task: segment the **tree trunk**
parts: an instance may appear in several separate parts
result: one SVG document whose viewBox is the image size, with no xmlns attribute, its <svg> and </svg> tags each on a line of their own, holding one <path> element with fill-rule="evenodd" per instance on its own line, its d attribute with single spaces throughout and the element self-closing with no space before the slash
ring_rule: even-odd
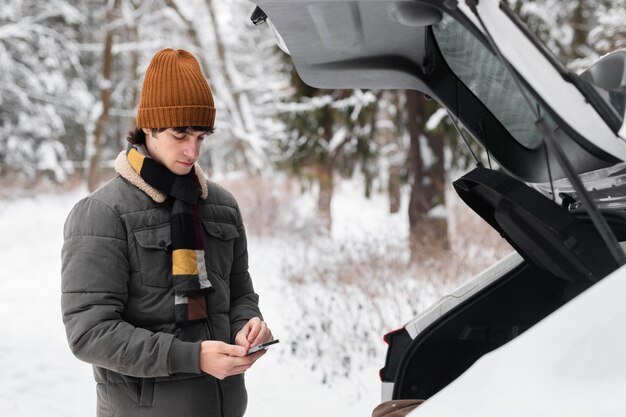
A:
<svg viewBox="0 0 626 417">
<path fill-rule="evenodd" d="M 408 156 L 409 180 L 411 188 L 408 211 L 409 221 L 409 242 L 412 262 L 416 260 L 420 245 L 418 239 L 419 233 L 417 226 L 425 216 L 424 211 L 420 204 L 420 196 L 422 180 L 422 172 L 421 155 L 419 143 L 421 132 L 421 113 L 419 107 L 419 93 L 409 89 L 406 93 L 406 104 L 408 121 L 407 125 L 410 141 Z"/>
<path fill-rule="evenodd" d="M 115 0 L 111 8 L 107 10 L 105 26 L 106 28 L 103 55 L 103 68 L 100 92 L 102 105 L 102 111 L 95 126 L 93 142 L 93 153 L 91 156 L 88 171 L 87 185 L 90 192 L 95 190 L 99 184 L 99 167 L 102 142 L 105 135 L 105 131 L 109 116 L 109 112 L 111 105 L 112 80 L 113 54 L 112 56 L 113 30 L 111 24 L 117 16 L 120 8 L 121 0 Z"/>
<path fill-rule="evenodd" d="M 411 187 L 409 206 L 409 242 L 412 262 L 418 262 L 428 258 L 440 256 L 449 246 L 447 235 L 447 218 L 439 218 L 429 217 L 429 211 L 439 204 L 444 204 L 444 188 L 445 184 L 443 160 L 443 135 L 432 132 L 427 136 L 424 130 L 427 119 L 433 112 L 425 98 L 420 94 L 414 91 L 407 91 L 407 111 L 409 119 L 407 125 L 410 139 L 409 158 L 408 162 Z M 426 145 L 430 147 L 435 159 L 429 167 L 425 166 L 420 143 L 422 136 L 426 139 Z"/>
<path fill-rule="evenodd" d="M 207 8 L 212 22 L 212 26 L 216 42 L 216 47 L 218 54 L 221 67 L 221 72 L 224 77 L 224 83 L 226 84 L 228 93 L 232 95 L 228 100 L 233 102 L 230 107 L 232 107 L 231 111 L 234 112 L 233 118 L 245 131 L 254 132 L 256 128 L 254 121 L 247 117 L 245 112 L 241 110 L 243 101 L 248 102 L 248 98 L 246 93 L 236 86 L 230 71 L 228 63 L 228 58 L 222 34 L 216 14 L 217 0 L 206 0 Z"/>
<path fill-rule="evenodd" d="M 398 122 L 395 108 L 405 107 L 399 103 L 400 92 L 383 91 L 378 97 L 377 102 L 378 106 L 376 118 L 376 124 L 372 130 L 376 132 L 375 139 L 380 149 L 384 150 L 381 156 L 384 161 L 388 164 L 386 168 L 387 172 L 387 188 L 389 204 L 389 211 L 391 214 L 396 213 L 400 210 L 401 202 L 401 176 L 406 155 L 402 145 L 402 136 L 397 128 Z"/>
<path fill-rule="evenodd" d="M 199 36 L 196 30 L 192 21 L 190 20 L 183 14 L 174 0 L 164 0 L 164 4 L 174 12 L 185 24 L 186 33 L 189 38 L 193 41 L 199 52 L 204 49 Z M 200 64 L 202 68 L 204 74 L 206 78 L 212 81 L 211 76 L 210 69 L 206 63 L 201 60 Z"/>
<path fill-rule="evenodd" d="M 224 43 L 222 34 L 220 30 L 215 9 L 217 2 L 210 0 L 205 0 L 208 19 L 208 29 L 212 31 L 215 42 L 215 49 L 217 53 L 217 59 L 213 56 L 206 56 L 201 63 L 205 75 L 209 81 L 212 91 L 225 107 L 218 109 L 219 114 L 227 113 L 229 132 L 237 141 L 236 146 L 242 150 L 241 156 L 245 162 L 244 166 L 251 171 L 254 165 L 249 159 L 245 151 L 244 140 L 247 132 L 256 132 L 256 127 L 254 121 L 247 117 L 245 112 L 241 110 L 242 103 L 249 101 L 246 93 L 236 86 L 230 73 L 227 61 L 227 53 Z M 164 0 L 166 6 L 170 8 L 185 22 L 187 29 L 187 35 L 194 43 L 198 49 L 198 53 L 202 54 L 208 49 L 201 41 L 200 35 L 194 26 L 194 21 L 186 18 L 179 8 L 174 0 Z M 209 64 L 209 60 L 214 60 L 213 64 Z"/>
<path fill-rule="evenodd" d="M 334 172 L 335 162 L 346 140 L 331 152 L 328 153 L 323 160 L 319 162 L 318 173 L 319 192 L 318 199 L 318 214 L 326 230 L 330 231 L 332 224 L 331 203 L 334 190 Z M 323 122 L 324 130 L 323 137 L 326 143 L 330 143 L 333 133 L 334 123 L 332 109 L 328 106 L 323 109 Z"/>
<path fill-rule="evenodd" d="M 428 206 L 429 211 L 436 206 L 441 205 L 445 207 L 445 185 L 446 181 L 445 177 L 444 156 L 444 134 L 440 131 L 431 131 L 426 135 L 427 143 L 432 153 L 434 159 L 429 167 L 424 170 L 425 185 L 423 186 L 424 191 L 425 202 Z M 430 232 L 434 236 L 428 240 L 432 243 L 432 249 L 438 253 L 449 250 L 451 246 L 448 237 L 447 217 L 439 217 L 427 216 L 424 220 L 424 228 L 426 233 Z"/>
<path fill-rule="evenodd" d="M 319 188 L 318 203 L 318 214 L 324 228 L 329 231 L 331 230 L 332 222 L 331 205 L 334 189 L 333 163 L 326 162 L 319 166 L 318 177 Z"/>
<path fill-rule="evenodd" d="M 587 47 L 587 36 L 589 31 L 587 15 L 588 15 L 587 5 L 584 0 L 579 0 L 573 15 L 571 24 L 574 30 L 574 34 L 571 46 L 572 58 L 578 59 L 583 58 L 586 54 L 585 47 Z"/>
<path fill-rule="evenodd" d="M 401 205 L 401 188 L 400 171 L 400 167 L 394 164 L 390 164 L 388 171 L 389 181 L 388 185 L 389 201 L 389 211 L 391 214 L 399 212 Z"/>
<path fill-rule="evenodd" d="M 132 84 L 131 99 L 131 109 L 135 110 L 138 106 L 138 101 L 140 97 L 139 79 L 140 77 L 139 71 L 140 55 L 139 50 L 135 48 L 131 51 L 130 68 Z M 129 37 L 131 43 L 139 43 L 139 36 L 136 22 L 133 22 L 132 26 L 129 27 Z M 133 116 L 129 124 L 129 129 L 134 129 L 136 126 L 136 116 Z M 133 4 L 135 11 L 139 5 Z"/>
</svg>

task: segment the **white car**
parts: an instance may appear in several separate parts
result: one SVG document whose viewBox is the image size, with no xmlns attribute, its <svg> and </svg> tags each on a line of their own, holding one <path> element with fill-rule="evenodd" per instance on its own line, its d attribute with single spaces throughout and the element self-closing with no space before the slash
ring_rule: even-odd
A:
<svg viewBox="0 0 626 417">
<path fill-rule="evenodd" d="M 517 250 L 386 338 L 389 345 L 385 367 L 381 371 L 383 399 L 428 399 L 414 414 L 430 416 L 490 415 L 523 416 L 625 415 L 626 403 L 619 394 L 626 389 L 626 338 L 621 330 L 626 314 L 621 298 L 626 292 L 626 257 L 619 241 L 626 241 L 626 121 L 626 49 L 607 55 L 579 76 L 564 68 L 504 3 L 496 0 L 426 0 L 404 1 L 374 0 L 253 0 L 258 6 L 252 18 L 257 22 L 268 20 L 281 47 L 290 53 L 301 79 L 317 88 L 416 89 L 435 99 L 448 110 L 454 121 L 472 135 L 498 163 L 500 170 L 489 169 L 476 158 L 477 167 L 452 183 L 459 196 Z"/>
</svg>

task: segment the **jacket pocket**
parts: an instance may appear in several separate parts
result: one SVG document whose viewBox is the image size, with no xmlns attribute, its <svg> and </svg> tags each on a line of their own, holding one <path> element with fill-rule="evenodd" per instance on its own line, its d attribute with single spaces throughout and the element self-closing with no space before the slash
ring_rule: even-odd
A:
<svg viewBox="0 0 626 417">
<path fill-rule="evenodd" d="M 228 279 L 233 261 L 234 240 L 239 236 L 239 231 L 235 225 L 228 223 L 202 220 L 202 224 L 205 231 L 205 257 L 207 268 L 221 276 L 224 279 Z"/>
<path fill-rule="evenodd" d="M 164 224 L 159 226 L 137 230 L 134 234 L 137 244 L 137 254 L 139 262 L 142 285 L 147 286 L 167 288 L 172 286 L 169 279 L 171 272 L 171 239 L 170 224 Z"/>
</svg>

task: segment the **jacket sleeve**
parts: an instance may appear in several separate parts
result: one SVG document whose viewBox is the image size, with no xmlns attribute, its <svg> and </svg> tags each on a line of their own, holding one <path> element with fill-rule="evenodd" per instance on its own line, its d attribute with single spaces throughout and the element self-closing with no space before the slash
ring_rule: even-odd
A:
<svg viewBox="0 0 626 417">
<path fill-rule="evenodd" d="M 140 377 L 166 376 L 178 372 L 200 373 L 199 364 L 200 343 L 183 342 L 166 333 L 155 333 L 132 325 L 122 319 L 128 296 L 129 269 L 127 235 L 123 224 L 117 213 L 101 201 L 86 197 L 78 203 L 70 213 L 64 227 L 64 243 L 62 251 L 62 294 L 61 303 L 63 320 L 70 348 L 76 357 L 86 362 L 126 375 Z"/>
<path fill-rule="evenodd" d="M 258 305 L 259 297 L 254 291 L 252 280 L 248 271 L 248 263 L 247 240 L 245 231 L 239 210 L 238 208 L 238 228 L 239 236 L 235 239 L 233 252 L 233 264 L 231 268 L 230 283 L 231 298 L 230 301 L 230 317 L 231 337 L 232 341 L 236 335 L 247 322 L 249 320 L 254 317 L 263 318 Z"/>
</svg>

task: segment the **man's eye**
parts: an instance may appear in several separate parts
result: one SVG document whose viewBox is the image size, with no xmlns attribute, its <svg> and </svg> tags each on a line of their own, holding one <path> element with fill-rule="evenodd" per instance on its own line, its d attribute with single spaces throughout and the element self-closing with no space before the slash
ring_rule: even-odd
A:
<svg viewBox="0 0 626 417">
<path fill-rule="evenodd" d="M 182 140 L 186 137 L 185 136 L 181 136 L 183 137 L 175 136 L 174 134 L 174 138 L 177 140 Z"/>
<path fill-rule="evenodd" d="M 199 141 L 203 141 L 205 140 L 205 136 L 201 136 L 196 139 Z"/>
</svg>

